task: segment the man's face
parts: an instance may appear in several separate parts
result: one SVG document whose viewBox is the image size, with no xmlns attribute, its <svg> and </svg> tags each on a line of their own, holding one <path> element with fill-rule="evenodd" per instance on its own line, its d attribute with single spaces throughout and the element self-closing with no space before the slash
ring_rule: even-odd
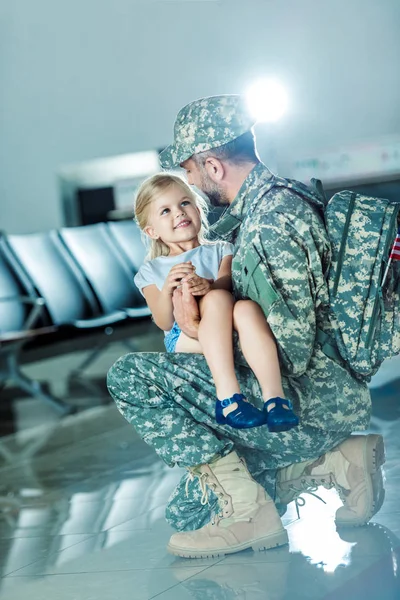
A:
<svg viewBox="0 0 400 600">
<path fill-rule="evenodd" d="M 210 178 L 204 165 L 199 165 L 191 157 L 180 165 L 185 170 L 188 184 L 196 187 L 207 196 L 212 206 L 225 206 L 229 203 L 225 195 L 225 190 L 216 183 Z"/>
</svg>

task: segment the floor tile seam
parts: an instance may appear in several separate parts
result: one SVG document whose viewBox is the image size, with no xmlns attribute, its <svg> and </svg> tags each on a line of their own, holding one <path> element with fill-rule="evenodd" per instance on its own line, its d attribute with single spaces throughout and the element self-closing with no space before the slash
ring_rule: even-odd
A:
<svg viewBox="0 0 400 600">
<path fill-rule="evenodd" d="M 132 501 L 137 500 L 141 498 L 142 494 L 137 494 L 135 495 L 130 495 L 118 497 L 114 502 L 125 501 Z M 89 504 L 98 501 L 98 502 L 102 501 L 109 500 L 109 497 L 102 497 L 97 500 L 95 499 L 79 499 L 79 504 Z M 47 504 L 52 500 L 59 500 L 61 496 L 51 497 L 52 492 L 48 492 L 50 494 L 39 497 L 44 501 L 48 501 Z M 23 506 L 20 508 L 30 508 L 29 506 L 25 507 Z M 168 498 L 164 501 L 167 502 Z M 83 492 L 78 492 L 81 493 Z"/>
<path fill-rule="evenodd" d="M 182 581 L 184 582 L 178 582 L 175 584 L 167 588 L 160 592 L 155 595 L 148 597 L 147 600 L 153 600 L 172 590 L 176 588 L 181 586 L 182 583 L 188 581 L 189 578 L 190 580 L 190 577 L 187 578 Z"/>
<path fill-rule="evenodd" d="M 37 468 L 44 467 L 53 464 L 54 466 L 60 464 L 65 456 L 65 452 L 53 454 L 51 456 L 51 461 L 49 461 L 50 455 L 43 455 L 38 459 L 28 458 L 0 468 L 0 472 L 1 480 L 7 477 L 10 478 L 14 476 L 14 474 L 19 472 L 23 467 L 33 463 L 34 462 Z M 119 465 L 114 464 L 108 468 L 107 473 L 109 472 L 113 473 L 118 471 L 121 467 L 122 461 L 117 464 Z M 130 465 L 132 461 L 127 460 L 126 465 Z M 141 458 L 144 458 L 148 455 L 145 455 Z M 74 450 L 78 447 L 74 446 Z M 89 456 L 93 456 L 93 454 L 89 454 Z M 98 471 L 102 473 L 104 471 Z"/>
<path fill-rule="evenodd" d="M 129 529 L 118 529 L 115 531 L 112 530 L 114 529 L 110 529 L 103 531 L 103 533 L 107 532 L 114 533 L 132 533 L 137 531 L 148 532 L 157 532 L 157 530 L 153 527 L 137 527 L 139 528 Z"/>
<path fill-rule="evenodd" d="M 192 577 L 196 577 L 200 574 L 212 567 L 217 565 L 219 561 L 218 562 L 211 565 L 209 565 L 186 578 L 182 581 L 180 581 L 164 590 L 162 592 L 158 593 L 153 596 L 149 597 L 148 600 L 154 600 L 154 599 L 171 590 L 182 585 L 182 583 L 186 582 L 192 578 Z M 183 568 L 188 568 L 190 567 L 185 567 L 182 565 Z M 192 568 L 196 568 L 194 567 L 192 566 Z"/>
<path fill-rule="evenodd" d="M 258 557 L 254 557 L 254 560 L 247 562 L 239 562 L 239 556 L 238 558 L 238 562 L 230 561 L 223 559 L 222 563 L 228 566 L 233 566 L 231 567 L 238 566 L 249 565 L 258 564 L 256 565 L 262 564 L 266 564 L 271 565 L 276 564 L 280 564 L 284 562 L 289 562 L 286 560 L 262 560 Z M 370 553 L 368 552 L 357 557 L 357 558 L 361 560 L 371 558 L 377 558 L 381 559 L 389 556 L 391 552 L 381 553 Z"/>
<path fill-rule="evenodd" d="M 0 437 L 0 442 L 7 447 L 18 445 L 23 445 L 29 443 L 32 439 L 41 438 L 46 434 L 48 440 L 55 434 L 63 434 L 65 441 L 84 433 L 84 422 L 77 421 L 77 416 L 75 415 L 69 424 L 65 425 L 59 420 L 39 428 L 33 426 L 18 432 L 18 431 L 6 436 Z M 111 436 L 119 432 L 132 432 L 137 439 L 141 439 L 137 432 L 135 436 L 133 426 L 126 422 L 122 421 L 111 426 L 106 423 L 98 423 L 94 425 L 91 431 L 87 432 L 86 437 L 81 437 L 82 441 L 89 442 L 93 439 L 103 436 Z M 87 412 L 82 411 L 81 415 Z"/>
<path fill-rule="evenodd" d="M 111 531 L 117 527 L 119 527 L 130 521 L 142 518 L 146 515 L 162 507 L 163 507 L 167 506 L 165 502 L 163 502 L 153 507 L 149 510 L 148 511 L 138 515 L 137 517 L 131 518 L 116 525 L 113 525 L 112 527 L 105 530 L 103 531 Z M 149 528 L 145 527 L 147 528 L 143 528 L 143 529 L 148 530 Z M 122 530 L 125 531 L 132 531 L 130 530 Z M 137 530 L 136 529 L 136 528 L 132 530 L 133 531 Z"/>
<path fill-rule="evenodd" d="M 82 439 L 78 442 L 81 447 L 87 446 L 94 442 L 104 438 L 110 437 L 116 433 L 122 430 L 127 430 L 128 432 L 128 427 L 122 423 L 122 426 L 117 427 L 109 431 L 102 431 L 92 435 L 88 438 Z M 56 452 L 60 452 L 71 446 L 75 448 L 78 440 L 72 440 L 66 444 L 61 445 L 57 447 Z M 4 443 L 4 439 L 0 438 L 0 444 Z M 54 452 L 51 450 L 51 456 L 54 456 Z M 19 462 L 26 462 L 29 458 Z M 139 438 L 136 441 L 138 442 L 142 440 Z M 47 455 L 41 455 L 42 457 Z M 12 436 L 9 437 L 12 438 Z"/>
<path fill-rule="evenodd" d="M 152 596 L 147 600 L 153 600 L 158 597 L 167 592 L 177 587 L 183 586 L 182 585 L 182 583 L 186 582 L 192 578 L 196 577 L 211 568 L 216 566 L 220 563 L 225 559 L 221 559 L 216 562 L 210 565 L 204 566 L 204 569 L 200 569 L 200 570 L 174 585 L 153 596 Z M 180 567 L 185 568 L 189 568 L 189 566 L 185 567 L 184 565 L 179 565 Z M 195 568 L 192 564 L 191 568 Z"/>
<path fill-rule="evenodd" d="M 112 467 L 100 469 L 91 474 L 88 478 L 84 479 L 76 479 L 72 485 L 74 485 L 78 482 L 85 481 L 85 482 L 93 479 L 105 478 L 105 476 L 119 475 L 115 467 L 116 466 Z M 120 476 L 120 477 L 110 483 L 122 483 L 126 478 Z M 46 480 L 46 477 L 42 477 L 42 479 Z M 90 470 L 93 471 L 93 469 Z"/>
<path fill-rule="evenodd" d="M 81 499 L 75 503 L 79 504 L 85 504 L 83 505 L 90 504 L 96 502 L 102 502 L 106 501 L 110 499 L 110 497 L 103 497 L 96 499 Z M 141 496 L 141 493 L 136 495 L 119 497 L 116 499 L 114 499 L 114 502 L 125 502 L 138 500 Z M 44 502 L 46 504 L 54 504 L 55 500 L 60 500 L 60 495 L 52 497 L 50 492 L 49 495 L 40 497 Z M 21 508 L 30 508 L 30 506 L 21 506 Z M 77 493 L 83 493 L 82 491 Z M 168 500 L 166 498 L 165 502 Z M 87 482 L 88 480 L 84 481 Z"/>
<path fill-rule="evenodd" d="M 92 538 L 96 536 L 98 534 L 88 534 L 85 538 L 70 545 L 57 552 L 54 552 L 46 556 L 46 559 L 49 557 L 56 556 L 54 555 L 60 554 L 66 550 L 87 541 Z M 5 575 L 8 577 L 13 576 L 13 573 L 16 573 L 21 570 L 30 567 L 35 564 L 45 559 L 41 558 L 40 558 L 36 560 L 35 560 L 30 563 L 12 571 L 11 571 Z M 75 535 L 85 535 L 87 534 L 72 534 Z M 13 539 L 15 538 L 10 538 Z"/>
<path fill-rule="evenodd" d="M 57 491 L 61 491 L 62 492 L 61 496 L 43 498 L 44 502 L 47 506 L 51 503 L 53 505 L 58 501 L 62 500 L 66 496 L 68 497 L 80 493 L 71 489 L 79 482 L 81 484 L 86 484 L 95 483 L 100 476 L 101 475 L 94 475 L 89 477 L 78 480 L 74 480 L 73 482 L 69 482 L 67 486 L 65 487 L 60 486 Z M 22 506 L 19 508 L 23 509 L 32 508 L 31 506 Z M 102 476 L 110 474 L 106 471 L 102 472 Z M 42 503 L 37 505 L 37 507 L 41 507 Z M 107 483 L 103 484 L 107 486 Z M 54 490 L 54 495 L 56 492 Z"/>
<path fill-rule="evenodd" d="M 113 529 L 124 523 L 123 522 L 108 529 L 103 530 L 99 532 L 77 532 L 66 534 L 58 534 L 58 535 L 79 535 L 86 536 L 85 538 L 75 542 L 63 548 L 62 550 L 49 554 L 48 557 L 51 557 L 56 555 L 61 554 L 65 551 L 75 546 L 85 542 L 101 534 L 104 534 L 109 532 L 111 533 Z M 17 569 L 13 570 L 6 574 L 6 576 L 13 576 L 13 573 L 17 573 L 18 571 L 29 567 L 43 560 L 43 558 L 39 558 Z M 120 530 L 114 531 L 114 533 L 123 532 L 146 532 L 155 531 L 154 529 L 146 527 L 147 528 L 138 528 L 127 530 Z M 33 539 L 43 537 L 49 537 L 56 538 L 57 535 L 51 536 L 30 536 L 26 536 L 7 538 L 0 538 L 9 540 L 16 539 Z M 154 507 L 155 509 L 160 507 Z"/>
<path fill-rule="evenodd" d="M 17 461 L 11 465 L 0 467 L 0 476 L 6 476 L 16 471 L 25 465 L 29 464 L 33 462 L 38 466 L 49 463 L 49 457 L 51 457 L 51 462 L 59 465 L 60 461 L 56 459 L 64 458 L 68 447 L 63 447 L 62 451 L 58 452 L 52 452 L 48 454 L 43 454 L 38 457 L 28 457 L 21 460 Z M 73 445 L 74 450 L 79 446 Z"/>
<path fill-rule="evenodd" d="M 32 535 L 26 536 L 26 535 L 7 537 L 3 538 L 0 533 L 0 539 L 6 539 L 4 540 L 15 539 L 20 539 L 40 537 L 56 537 L 59 535 L 99 535 L 100 533 L 104 533 L 108 531 L 111 531 L 121 526 L 130 521 L 145 517 L 145 516 L 154 511 L 165 506 L 165 502 L 161 502 L 161 503 L 154 506 L 149 510 L 141 514 L 136 517 L 132 517 L 118 523 L 100 531 L 96 532 L 76 531 L 68 533 L 61 534 L 57 534 L 45 536 L 37 535 Z M 150 527 L 136 527 L 133 529 L 123 529 L 119 531 L 149 531 L 154 529 Z M 85 502 L 85 504 L 90 504 L 90 502 Z M 94 500 L 93 502 L 98 502 Z"/>
<path fill-rule="evenodd" d="M 233 554 L 227 555 L 219 562 L 228 566 L 259 564 L 280 564 L 285 562 L 289 562 L 286 556 L 281 559 L 267 560 L 262 560 L 261 556 L 268 556 L 269 549 L 264 551 L 253 551 L 254 554 L 251 561 L 244 563 L 243 561 L 239 562 L 241 557 L 238 557 L 238 561 L 237 563 L 233 561 L 226 559 Z M 292 554 L 289 549 L 289 554 Z"/>
<path fill-rule="evenodd" d="M 285 528 L 286 528 L 302 520 L 300 517 L 300 519 L 296 517 L 285 523 L 282 523 Z M 304 517 L 303 520 L 304 522 Z"/>
<path fill-rule="evenodd" d="M 95 575 L 101 573 L 117 573 L 122 572 L 127 573 L 132 572 L 137 573 L 135 572 L 150 571 L 148 572 L 161 571 L 170 572 L 170 567 L 159 567 L 127 568 L 122 568 L 110 570 L 108 569 L 81 571 L 74 571 L 51 573 L 48 572 L 34 575 L 15 575 L 20 569 L 14 571 L 2 577 L 4 579 L 9 578 L 7 579 L 27 578 L 39 578 L 47 576 L 84 575 Z M 196 568 L 193 565 L 189 566 L 182 566 L 182 569 L 189 570 Z M 202 573 L 205 569 L 200 569 L 195 575 Z M 23 567 L 24 569 L 32 565 L 27 565 L 27 567 Z M 214 566 L 210 564 L 207 568 Z"/>
<path fill-rule="evenodd" d="M 117 427 L 109 431 L 101 431 L 92 434 L 87 437 L 78 439 L 71 439 L 66 443 L 60 444 L 56 446 L 56 450 L 60 451 L 70 446 L 75 447 L 77 443 L 83 447 L 87 446 L 99 440 L 103 440 L 105 438 L 111 437 L 117 433 L 128 429 L 124 426 L 122 427 Z M 35 439 L 36 436 L 31 439 Z"/>
<path fill-rule="evenodd" d="M 6 436 L 2 436 L 0 439 L 1 443 L 7 444 L 15 439 L 19 437 L 24 441 L 26 437 L 31 437 L 27 434 L 31 431 L 33 437 L 39 437 L 51 427 L 55 430 L 63 423 L 60 418 L 59 420 L 54 422 L 50 425 L 34 425 L 22 431 L 12 433 Z M 87 410 L 83 410 L 75 415 L 69 417 L 71 422 L 61 426 L 61 430 L 66 430 L 70 427 L 79 427 L 84 425 L 84 421 L 88 419 Z M 129 424 L 125 423 L 123 421 L 108 431 L 100 431 L 93 434 L 89 438 L 105 434 L 110 434 L 115 431 L 122 429 L 129 429 Z M 78 417 L 81 415 L 85 415 L 84 419 Z"/>
<path fill-rule="evenodd" d="M 63 538 L 67 536 L 80 536 L 85 535 L 89 536 L 98 535 L 97 533 L 87 532 L 81 533 L 74 533 L 56 534 L 38 535 L 20 536 L 18 535 L 10 537 L 3 537 L 0 533 L 0 540 L 26 539 L 46 538 L 53 539 L 59 537 Z M 80 540 L 83 541 L 85 540 Z"/>
<path fill-rule="evenodd" d="M 86 482 L 94 478 L 95 479 L 102 477 L 106 475 L 110 475 L 114 473 L 114 468 L 109 468 L 111 469 L 105 469 L 98 472 L 95 475 L 91 475 L 88 479 L 80 479 L 79 482 Z M 13 467 L 15 466 L 9 468 L 10 472 L 5 474 L 11 475 L 9 474 L 16 470 L 17 470 L 17 466 Z M 0 476 L 4 475 L 0 468 Z M 75 485 L 77 481 L 76 479 L 71 485 Z M 2 479 L 2 483 L 3 485 L 3 481 Z"/>
<path fill-rule="evenodd" d="M 58 534 L 31 535 L 6 537 L 2 537 L 0 534 L 0 541 L 3 540 L 3 541 L 17 539 L 25 539 L 48 538 L 55 538 L 59 537 L 85 535 L 92 537 L 104 533 L 111 531 L 112 530 L 104 530 L 97 532 L 78 532 Z M 130 530 L 122 530 L 123 532 L 146 531 L 154 531 L 156 530 L 148 527 L 144 527 L 142 528 L 137 528 Z M 117 533 L 120 531 L 118 529 Z M 80 541 L 85 541 L 84 539 Z"/>
<path fill-rule="evenodd" d="M 56 503 L 56 501 L 65 500 L 69 498 L 70 494 L 63 495 L 61 499 L 57 492 L 49 492 L 46 495 L 40 496 L 40 500 L 42 500 L 42 502 L 39 506 L 47 505 L 51 504 L 52 505 Z M 91 498 L 75 500 L 76 504 L 91 504 L 95 502 L 104 502 L 110 500 L 110 496 L 102 496 L 102 497 L 90 499 Z M 115 502 L 133 502 L 140 499 L 144 494 L 135 494 L 137 495 L 119 497 L 113 500 Z M 33 508 L 29 504 L 25 506 L 23 505 L 19 508 Z M 77 494 L 82 494 L 86 492 L 75 492 L 70 495 L 74 496 Z M 85 479 L 83 483 L 90 483 L 91 479 Z M 163 499 L 163 504 L 167 504 L 168 498 Z"/>
</svg>

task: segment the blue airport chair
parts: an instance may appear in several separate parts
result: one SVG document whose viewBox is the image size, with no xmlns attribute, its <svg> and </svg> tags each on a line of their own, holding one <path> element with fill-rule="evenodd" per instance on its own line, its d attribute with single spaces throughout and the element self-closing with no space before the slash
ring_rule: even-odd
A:
<svg viewBox="0 0 400 600">
<path fill-rule="evenodd" d="M 133 276 L 135 275 L 143 263 L 146 255 L 147 251 L 142 239 L 142 234 L 138 226 L 132 219 L 128 221 L 111 221 L 106 224 L 113 241 L 130 266 Z"/>
<path fill-rule="evenodd" d="M 98 356 L 109 342 L 109 338 L 113 331 L 113 325 L 127 320 L 127 312 L 120 310 L 112 310 L 106 311 L 101 308 L 91 287 L 72 257 L 60 240 L 56 231 L 22 235 L 9 235 L 3 237 L 3 250 L 10 264 L 31 296 L 40 296 L 44 301 L 44 307 L 47 317 L 46 325 L 53 325 L 68 332 L 73 338 L 78 332 L 104 330 L 105 336 L 89 354 L 82 363 L 75 371 L 75 375 L 82 373 Z"/>
<path fill-rule="evenodd" d="M 44 300 L 37 296 L 27 294 L 2 252 L 0 247 L 0 389 L 8 383 L 12 383 L 32 396 L 41 399 L 55 407 L 62 414 L 68 414 L 74 411 L 74 407 L 45 392 L 39 382 L 31 379 L 22 373 L 20 366 L 21 351 L 26 343 L 42 335 L 53 333 L 57 328 L 53 326 L 40 326 L 40 319 L 44 306 Z"/>
<path fill-rule="evenodd" d="M 116 245 L 105 223 L 99 223 L 82 227 L 63 228 L 59 230 L 59 236 L 63 243 L 75 260 L 77 265 L 92 288 L 101 307 L 104 312 L 111 312 L 115 310 L 120 310 L 125 312 L 129 318 L 136 319 L 150 316 L 150 311 L 133 280 L 134 273 L 126 258 Z M 141 253 L 137 263 L 139 268 L 142 261 L 143 251 L 139 245 Z M 131 246 L 135 246 L 134 239 Z"/>
</svg>

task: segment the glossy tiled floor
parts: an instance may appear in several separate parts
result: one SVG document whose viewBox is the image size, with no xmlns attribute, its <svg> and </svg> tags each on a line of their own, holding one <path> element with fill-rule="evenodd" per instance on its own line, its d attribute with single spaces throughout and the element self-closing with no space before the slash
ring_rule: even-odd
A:
<svg viewBox="0 0 400 600">
<path fill-rule="evenodd" d="M 387 364 L 373 382 L 374 416 L 371 428 L 384 434 L 387 448 L 386 478 L 387 497 L 382 510 L 368 527 L 337 533 L 332 516 L 339 503 L 334 492 L 320 492 L 327 505 L 309 496 L 298 521 L 293 505 L 283 519 L 290 537 L 290 547 L 255 554 L 249 550 L 221 559 L 199 560 L 178 559 L 166 553 L 165 547 L 172 530 L 164 520 L 164 504 L 182 472 L 168 469 L 123 420 L 112 404 L 105 405 L 93 382 L 104 375 L 107 367 L 125 350 L 121 343 L 111 345 L 89 372 L 91 384 L 68 391 L 67 374 L 81 359 L 80 352 L 26 366 L 26 371 L 42 380 L 48 380 L 52 388 L 71 396 L 74 403 L 92 407 L 60 422 L 50 408 L 28 399 L 14 401 L 2 418 L 3 431 L 14 428 L 16 433 L 0 437 L 0 600 L 67 600 L 204 600 L 313 600 L 391 600 L 400 599 L 400 502 L 400 360 Z M 139 341 L 142 348 L 159 347 L 159 336 L 148 336 Z"/>
</svg>

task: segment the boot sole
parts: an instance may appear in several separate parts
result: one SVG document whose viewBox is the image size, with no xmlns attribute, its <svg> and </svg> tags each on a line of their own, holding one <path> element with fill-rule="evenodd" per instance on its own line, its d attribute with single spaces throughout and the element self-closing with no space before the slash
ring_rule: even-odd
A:
<svg viewBox="0 0 400 600">
<path fill-rule="evenodd" d="M 280 530 L 282 531 L 264 537 L 233 546 L 221 549 L 198 550 L 181 548 L 170 544 L 167 547 L 168 553 L 185 558 L 210 558 L 223 556 L 251 548 L 255 551 L 261 551 L 276 548 L 288 544 L 288 535 L 285 529 Z"/>
<path fill-rule="evenodd" d="M 385 495 L 383 484 L 381 467 L 385 462 L 385 450 L 382 436 L 370 434 L 366 436 L 366 441 L 363 451 L 363 468 L 370 476 L 369 481 L 367 477 L 366 483 L 369 509 L 365 515 L 356 519 L 348 520 L 335 519 L 336 527 L 358 527 L 366 525 L 370 520 L 380 509 L 384 501 Z"/>
</svg>

